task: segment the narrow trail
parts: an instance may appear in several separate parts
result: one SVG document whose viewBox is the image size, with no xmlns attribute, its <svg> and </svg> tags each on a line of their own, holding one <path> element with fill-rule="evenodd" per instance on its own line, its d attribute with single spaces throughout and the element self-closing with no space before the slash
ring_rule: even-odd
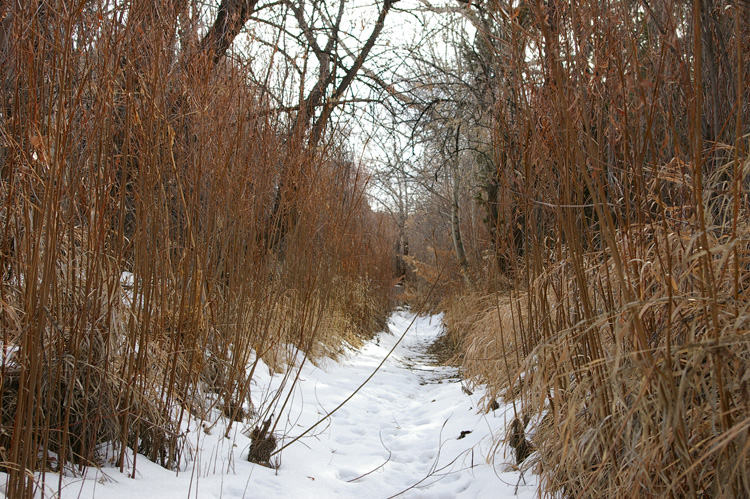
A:
<svg viewBox="0 0 750 499">
<path fill-rule="evenodd" d="M 307 481 L 306 497 L 333 497 L 384 498 L 403 492 L 403 497 L 513 497 L 520 473 L 506 472 L 504 463 L 514 462 L 514 456 L 503 448 L 495 449 L 491 437 L 502 433 L 512 415 L 503 407 L 486 415 L 478 411 L 480 393 L 469 395 L 463 390 L 456 368 L 435 365 L 425 350 L 442 332 L 441 316 L 418 317 L 404 339 L 376 375 L 312 437 L 301 440 L 305 444 L 283 456 L 279 477 L 285 476 L 285 469 Z M 394 314 L 389 321 L 390 334 L 382 333 L 344 361 L 307 372 L 300 389 L 301 396 L 312 391 L 314 402 L 309 394 L 295 425 L 284 432 L 293 436 L 334 407 L 372 373 L 414 318 L 413 314 L 403 311 Z M 529 474 L 518 488 L 518 496 L 533 495 L 535 478 Z M 279 484 L 278 493 L 284 494 L 284 484 Z"/>
<path fill-rule="evenodd" d="M 277 471 L 246 462 L 249 441 L 240 427 L 226 440 L 221 420 L 208 435 L 196 430 L 190 437 L 194 448 L 193 459 L 177 477 L 140 457 L 135 480 L 128 480 L 112 470 L 106 470 L 108 480 L 98 480 L 93 488 L 90 479 L 69 485 L 72 497 L 177 497 L 218 498 L 263 497 L 384 499 L 393 496 L 435 498 L 534 497 L 537 478 L 528 471 L 523 478 L 507 464 L 515 460 L 511 450 L 493 445 L 492 435 L 501 435 L 513 414 L 504 406 L 485 414 L 478 409 L 480 394 L 469 394 L 463 388 L 456 368 L 434 365 L 425 349 L 440 335 L 442 324 L 440 315 L 417 318 L 403 340 L 379 371 L 349 402 L 313 431 L 283 451 Z M 408 311 L 399 311 L 390 318 L 387 332 L 380 333 L 361 349 L 336 362 L 330 361 L 321 366 L 308 366 L 303 369 L 290 405 L 276 431 L 285 436 L 281 444 L 297 436 L 344 400 L 372 373 L 414 318 Z M 266 368 L 254 388 L 258 397 L 278 389 L 281 376 L 269 376 Z"/>
</svg>

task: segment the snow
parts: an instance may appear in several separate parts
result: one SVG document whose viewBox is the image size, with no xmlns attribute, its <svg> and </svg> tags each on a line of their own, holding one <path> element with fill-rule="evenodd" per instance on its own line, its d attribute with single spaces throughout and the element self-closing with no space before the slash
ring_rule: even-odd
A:
<svg viewBox="0 0 750 499">
<path fill-rule="evenodd" d="M 227 421 L 219 416 L 215 425 L 193 421 L 185 428 L 191 451 L 180 472 L 168 471 L 139 454 L 134 480 L 109 464 L 99 469 L 90 469 L 86 477 L 64 476 L 60 498 L 248 498 L 263 497 L 324 498 L 345 497 L 385 499 L 394 496 L 415 498 L 532 497 L 537 493 L 538 477 L 528 470 L 523 477 L 512 464 L 516 460 L 511 450 L 492 443 L 512 421 L 512 409 L 506 405 L 486 414 L 477 407 L 481 393 L 469 395 L 462 388 L 457 369 L 432 365 L 423 351 L 442 332 L 441 315 L 418 317 L 403 309 L 390 317 L 389 329 L 338 362 L 328 361 L 318 367 L 306 361 L 276 429 L 280 444 L 287 444 L 323 418 L 324 421 L 274 457 L 280 466 L 275 469 L 247 462 L 251 425 L 234 424 L 228 438 L 224 438 Z M 255 407 L 282 388 L 278 412 L 292 380 L 259 365 L 251 388 Z M 375 375 L 356 394 L 329 418 L 323 417 L 354 393 L 373 372 L 393 347 L 394 351 Z M 58 475 L 50 473 L 46 478 L 47 496 L 57 496 Z"/>
</svg>

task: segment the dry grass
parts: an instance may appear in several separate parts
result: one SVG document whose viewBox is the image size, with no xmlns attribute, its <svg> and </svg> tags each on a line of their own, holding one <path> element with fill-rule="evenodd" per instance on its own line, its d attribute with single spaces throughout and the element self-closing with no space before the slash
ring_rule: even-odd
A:
<svg viewBox="0 0 750 499">
<path fill-rule="evenodd" d="M 446 314 L 444 319 L 447 330 L 446 335 L 457 347 L 458 353 L 455 358 L 470 377 L 482 380 L 493 380 L 492 389 L 485 393 L 483 402 L 488 408 L 499 395 L 509 400 L 514 398 L 513 393 L 518 393 L 518 377 L 524 356 L 513 332 L 517 331 L 521 324 L 519 320 L 522 301 L 518 299 L 512 299 L 509 295 L 491 294 L 480 292 L 470 292 L 464 295 L 458 295 L 447 301 L 445 306 Z"/>
<path fill-rule="evenodd" d="M 544 331 L 543 337 L 532 350 L 524 368 L 531 375 L 529 381 L 530 406 L 549 410 L 549 416 L 536 435 L 540 466 L 550 479 L 549 487 L 575 495 L 623 493 L 624 486 L 642 496 L 687 495 L 735 496 L 737 492 L 749 490 L 746 472 L 750 459 L 747 428 L 750 416 L 746 397 L 748 386 L 747 366 L 750 355 L 747 295 L 738 303 L 731 294 L 719 295 L 712 305 L 705 294 L 706 284 L 699 278 L 696 254 L 701 253 L 692 239 L 680 242 L 673 234 L 646 234 L 643 239 L 653 241 L 625 264 L 639 267 L 638 278 L 629 284 L 638 290 L 637 301 L 624 302 L 621 291 L 602 277 L 612 273 L 612 257 L 589 267 L 587 292 L 598 311 L 589 318 L 573 310 L 561 310 L 544 297 L 532 297 L 533 306 L 550 309 L 549 326 L 542 320 L 529 321 L 529 326 Z M 714 245 L 713 270 L 731 283 L 735 277 L 726 267 L 725 247 Z M 561 266 L 537 286 L 562 289 L 562 282 L 575 282 L 575 278 Z M 561 303 L 579 304 L 580 290 L 572 289 L 561 295 Z M 648 270 L 660 262 L 671 261 L 672 273 Z M 634 321 L 640 320 L 647 339 L 645 347 L 641 346 Z M 666 252 L 670 240 L 672 251 L 658 256 L 659 242 Z M 748 267 L 743 268 L 739 280 L 747 278 Z M 732 287 L 724 281 L 716 289 Z"/>
<path fill-rule="evenodd" d="M 745 6 L 705 4 L 654 6 L 644 11 L 624 2 L 563 4 L 550 2 L 531 4 L 509 16 L 496 15 L 495 52 L 500 68 L 508 68 L 507 80 L 499 84 L 495 138 L 499 213 L 523 223 L 525 241 L 510 263 L 514 285 L 511 292 L 466 291 L 449 306 L 447 320 L 464 347 L 466 372 L 488 383 L 488 398 L 500 394 L 517 402 L 517 413 L 537 415 L 532 461 L 542 475 L 543 493 L 550 497 L 745 497 L 750 495 L 750 332 L 750 227 L 748 135 L 748 27 Z M 531 60 L 526 50 L 533 50 L 539 57 Z"/>
<path fill-rule="evenodd" d="M 184 452 L 179 428 L 188 418 L 200 418 L 216 407 L 237 421 L 246 417 L 255 357 L 279 365 L 296 346 L 314 359 L 373 332 L 390 305 L 390 248 L 364 199 L 365 176 L 331 137 L 308 149 L 305 131 L 293 128 L 294 119 L 270 112 L 263 90 L 248 83 L 248 68 L 235 60 L 224 60 L 211 72 L 200 49 L 183 44 L 190 34 L 177 29 L 179 13 L 144 2 L 110 5 L 106 11 L 85 4 L 77 11 L 66 3 L 50 0 L 31 10 L 14 4 L 0 7 L 2 27 L 0 69 L 3 96 L 0 117 L 0 320 L 3 358 L 0 364 L 0 468 L 8 473 L 8 496 L 30 497 L 43 486 L 36 471 L 87 466 L 111 457 L 121 467 L 137 468 L 137 452 L 169 468 L 178 467 Z M 136 462 L 125 463 L 125 449 L 135 450 Z"/>
<path fill-rule="evenodd" d="M 498 395 L 518 403 L 518 413 L 545 415 L 534 433 L 535 461 L 544 477 L 547 493 L 574 496 L 696 496 L 736 497 L 737 492 L 750 490 L 747 472 L 750 467 L 750 369 L 750 304 L 745 287 L 736 294 L 734 285 L 750 279 L 750 263 L 744 255 L 750 234 L 745 226 L 733 244 L 721 244 L 719 238 L 710 238 L 711 269 L 718 280 L 716 301 L 708 299 L 698 260 L 703 251 L 695 239 L 659 229 L 638 235 L 645 245 L 623 251 L 633 256 L 624 263 L 639 270 L 628 284 L 638 291 L 637 300 L 626 302 L 619 287 L 611 283 L 614 259 L 600 253 L 586 255 L 583 291 L 570 265 L 556 265 L 532 285 L 533 291 L 514 299 L 502 294 L 468 293 L 447 306 L 446 324 L 461 343 L 466 374 L 490 385 L 485 395 L 487 405 Z M 646 348 L 641 348 L 634 322 L 640 320 L 647 339 Z M 582 311 L 581 294 L 591 297 L 591 316 Z M 620 245 L 629 245 L 633 231 L 617 240 Z M 670 274 L 658 267 L 670 261 Z"/>
</svg>

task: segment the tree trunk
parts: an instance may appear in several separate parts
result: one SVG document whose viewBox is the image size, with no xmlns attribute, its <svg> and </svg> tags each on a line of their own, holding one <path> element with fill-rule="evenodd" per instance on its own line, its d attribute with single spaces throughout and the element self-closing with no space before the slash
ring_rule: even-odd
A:
<svg viewBox="0 0 750 499">
<path fill-rule="evenodd" d="M 451 229 L 453 242 L 456 255 L 460 268 L 462 274 L 468 282 L 469 276 L 468 272 L 469 268 L 460 227 L 460 213 L 459 208 L 460 192 L 460 188 L 458 170 L 458 156 L 457 154 L 453 174 L 451 208 Z"/>
</svg>

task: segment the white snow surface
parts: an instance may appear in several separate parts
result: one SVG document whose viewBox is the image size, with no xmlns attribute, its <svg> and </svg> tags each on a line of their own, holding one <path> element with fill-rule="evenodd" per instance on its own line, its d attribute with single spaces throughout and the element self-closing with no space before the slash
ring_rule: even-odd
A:
<svg viewBox="0 0 750 499">
<path fill-rule="evenodd" d="M 252 424 L 234 423 L 228 439 L 224 437 L 227 421 L 218 415 L 213 428 L 208 422 L 192 421 L 184 427 L 192 451 L 178 473 L 163 468 L 139 454 L 134 478 L 108 463 L 100 469 L 90 468 L 85 477 L 63 476 L 60 498 L 330 498 L 385 499 L 393 496 L 415 498 L 531 498 L 537 494 L 539 478 L 529 470 L 523 476 L 512 464 L 516 459 L 511 449 L 493 444 L 513 419 L 512 407 L 501 404 L 497 410 L 484 413 L 479 407 L 481 388 L 471 395 L 463 390 L 456 368 L 433 365 L 424 350 L 442 333 L 442 315 L 416 316 L 405 309 L 392 314 L 387 329 L 358 350 L 351 351 L 342 359 L 316 366 L 307 361 L 275 432 L 281 444 L 290 442 L 350 396 L 380 363 L 408 327 L 405 337 L 374 377 L 340 409 L 305 436 L 281 451 L 278 470 L 247 462 Z M 255 408 L 281 385 L 283 375 L 271 373 L 260 361 L 251 390 Z M 44 497 L 58 497 L 58 474 L 47 473 Z"/>
</svg>

